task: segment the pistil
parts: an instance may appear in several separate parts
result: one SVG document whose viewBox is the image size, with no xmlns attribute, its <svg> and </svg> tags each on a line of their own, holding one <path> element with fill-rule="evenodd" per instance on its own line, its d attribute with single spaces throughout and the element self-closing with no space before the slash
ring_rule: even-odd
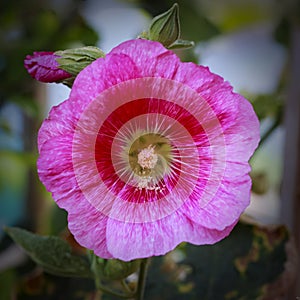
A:
<svg viewBox="0 0 300 300">
<path fill-rule="evenodd" d="M 154 146 L 150 145 L 148 147 L 141 150 L 138 154 L 138 164 L 144 169 L 154 169 L 154 168 L 156 165 L 158 160 L 158 156 L 155 152 L 154 150 Z"/>
</svg>

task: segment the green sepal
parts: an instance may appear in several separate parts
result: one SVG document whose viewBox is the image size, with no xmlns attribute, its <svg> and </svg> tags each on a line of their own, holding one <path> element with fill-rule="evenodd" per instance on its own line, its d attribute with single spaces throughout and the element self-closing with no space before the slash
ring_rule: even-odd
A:
<svg viewBox="0 0 300 300">
<path fill-rule="evenodd" d="M 177 39 L 179 40 L 177 40 L 169 46 L 167 48 L 171 50 L 176 49 L 186 49 L 194 47 L 195 43 L 193 41 L 185 40 Z"/>
<path fill-rule="evenodd" d="M 105 53 L 100 49 L 96 47 L 92 46 L 87 46 L 81 48 L 69 49 L 61 51 L 56 51 L 55 54 L 59 56 L 56 60 L 59 64 L 59 68 L 63 69 L 72 75 L 75 76 L 87 66 L 97 59 L 105 56 Z"/>
<path fill-rule="evenodd" d="M 74 76 L 71 77 L 66 79 L 65 79 L 60 83 L 62 83 L 70 88 L 72 88 L 74 81 L 76 77 Z"/>
<path fill-rule="evenodd" d="M 135 260 L 127 262 L 121 260 L 115 259 L 103 259 L 91 253 L 91 268 L 94 273 L 99 279 L 106 280 L 119 280 L 124 279 L 133 273 L 138 270 L 140 264 L 140 260 Z"/>
<path fill-rule="evenodd" d="M 23 229 L 15 227 L 5 227 L 4 230 L 14 241 L 16 243 L 23 248 L 33 261 L 39 265 L 47 272 L 54 275 L 67 277 L 71 277 L 92 278 L 93 276 L 88 262 L 89 261 L 78 255 L 74 255 L 70 246 L 67 242 L 56 236 L 43 236 L 35 234 Z"/>
</svg>

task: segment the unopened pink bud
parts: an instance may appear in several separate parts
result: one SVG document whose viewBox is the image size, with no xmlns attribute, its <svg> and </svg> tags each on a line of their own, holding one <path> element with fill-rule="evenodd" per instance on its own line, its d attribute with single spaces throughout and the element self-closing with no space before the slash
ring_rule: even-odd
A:
<svg viewBox="0 0 300 300">
<path fill-rule="evenodd" d="M 59 68 L 59 64 L 55 59 L 60 57 L 52 52 L 34 52 L 33 55 L 27 55 L 24 61 L 24 65 L 30 75 L 37 80 L 43 82 L 59 82 L 72 76 L 72 75 L 65 71 Z"/>
</svg>

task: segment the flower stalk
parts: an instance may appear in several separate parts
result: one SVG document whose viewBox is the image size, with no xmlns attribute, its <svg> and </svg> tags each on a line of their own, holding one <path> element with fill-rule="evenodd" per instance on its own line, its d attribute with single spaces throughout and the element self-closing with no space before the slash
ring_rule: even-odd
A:
<svg viewBox="0 0 300 300">
<path fill-rule="evenodd" d="M 144 298 L 144 293 L 146 280 L 148 268 L 149 262 L 149 258 L 146 258 L 141 261 L 139 275 L 138 283 L 136 295 L 136 300 L 143 300 Z"/>
</svg>

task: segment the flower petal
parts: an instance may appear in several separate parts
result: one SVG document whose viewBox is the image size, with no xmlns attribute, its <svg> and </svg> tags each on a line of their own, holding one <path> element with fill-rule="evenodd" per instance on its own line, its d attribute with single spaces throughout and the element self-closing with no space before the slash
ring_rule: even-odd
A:
<svg viewBox="0 0 300 300">
<path fill-rule="evenodd" d="M 59 64 L 56 60 L 59 56 L 54 54 L 53 52 L 34 52 L 33 55 L 27 55 L 24 61 L 24 65 L 30 75 L 37 80 L 43 82 L 58 82 L 71 77 L 72 75 L 65 71 L 59 68 Z"/>
<path fill-rule="evenodd" d="M 49 118 L 44 122 L 39 132 L 39 146 L 40 156 L 38 162 L 39 176 L 59 206 L 69 211 L 69 228 L 79 243 L 95 251 L 97 255 L 107 258 L 113 257 L 125 260 L 164 254 L 183 241 L 199 244 L 211 244 L 225 237 L 230 231 L 249 202 L 251 185 L 248 160 L 258 144 L 259 134 L 259 124 L 251 106 L 243 97 L 233 92 L 231 86 L 220 77 L 212 73 L 206 68 L 190 63 L 181 63 L 175 54 L 158 43 L 144 40 L 136 40 L 122 43 L 103 58 L 98 59 L 88 66 L 76 77 L 69 99 L 51 110 Z M 145 149 L 153 149 L 156 158 L 151 169 L 159 162 L 157 149 L 163 145 L 168 154 L 167 166 L 154 185 L 143 184 L 148 180 L 143 166 L 139 171 L 139 159 L 133 160 Z M 151 134 L 166 141 L 161 145 L 149 143 L 143 147 L 142 139 Z"/>
<path fill-rule="evenodd" d="M 57 106 L 54 106 L 51 110 L 48 117 L 42 124 L 39 130 L 38 137 L 38 148 L 40 152 L 42 145 L 49 140 L 58 136 L 62 136 L 68 134 L 72 135 L 76 127 L 76 121 L 79 119 L 80 103 L 76 104 L 76 109 L 71 101 L 66 100 Z"/>
<path fill-rule="evenodd" d="M 212 199 L 203 206 L 201 199 L 191 199 L 185 203 L 179 210 L 194 222 L 211 229 L 222 230 L 239 219 L 240 215 L 249 204 L 250 200 L 250 195 L 251 181 L 248 175 L 236 182 L 223 180 L 217 191 L 212 195 Z"/>
<path fill-rule="evenodd" d="M 75 80 L 71 91 L 70 98 L 75 103 L 80 102 L 86 105 L 81 109 L 85 109 L 89 104 L 92 101 L 103 91 L 115 85 L 124 81 L 136 78 L 141 77 L 140 73 L 136 66 L 134 61 L 128 56 L 121 54 L 108 54 L 103 58 L 99 58 L 89 65 L 78 74 Z"/>
<path fill-rule="evenodd" d="M 177 68 L 179 64 L 179 59 L 173 52 L 168 50 L 163 47 L 161 43 L 157 42 L 150 42 L 146 40 L 142 39 L 134 40 L 127 41 L 114 48 L 111 52 L 113 54 L 121 54 L 125 55 L 129 57 L 134 61 L 139 72 L 143 76 L 153 76 L 167 78 L 172 78 L 176 72 Z"/>
<path fill-rule="evenodd" d="M 112 258 L 111 254 L 108 252 L 106 242 L 106 229 L 107 217 L 100 212 L 86 200 L 78 185 L 73 171 L 72 158 L 72 153 L 70 145 L 72 145 L 72 135 L 60 135 L 49 139 L 42 145 L 38 162 L 38 166 L 39 176 L 41 180 L 45 185 L 48 191 L 52 192 L 52 196 L 60 207 L 68 210 L 68 226 L 70 230 L 74 235 L 75 239 L 83 246 L 89 249 L 97 249 L 97 253 L 104 258 Z"/>
<path fill-rule="evenodd" d="M 108 218 L 95 209 L 95 208 L 88 203 L 87 202 L 85 206 L 80 206 L 81 212 L 79 216 L 77 213 L 68 213 L 68 226 L 71 232 L 73 232 L 77 241 L 83 246 L 89 249 L 95 249 L 95 254 L 103 258 L 108 259 L 113 257 L 107 248 L 106 234 L 106 230 L 107 222 Z"/>
<path fill-rule="evenodd" d="M 117 221 L 113 219 L 109 219 L 107 225 L 107 246 L 109 251 L 113 256 L 125 261 L 128 261 L 133 259 L 161 255 L 163 255 L 176 247 L 180 243 L 184 241 L 199 245 L 212 244 L 222 239 L 228 235 L 234 226 L 235 223 L 220 231 L 208 229 L 199 225 L 194 223 L 184 216 L 177 212 L 169 216 L 168 216 L 161 220 L 150 223 L 128 223 Z"/>
<path fill-rule="evenodd" d="M 39 177 L 50 193 L 51 191 L 53 197 L 61 208 L 69 209 L 76 204 L 77 206 L 80 201 L 84 201 L 81 190 L 79 188 L 74 175 L 72 160 L 72 147 L 71 149 L 73 135 L 68 134 L 67 135 L 54 137 L 50 139 L 42 145 L 37 163 Z"/>
</svg>

